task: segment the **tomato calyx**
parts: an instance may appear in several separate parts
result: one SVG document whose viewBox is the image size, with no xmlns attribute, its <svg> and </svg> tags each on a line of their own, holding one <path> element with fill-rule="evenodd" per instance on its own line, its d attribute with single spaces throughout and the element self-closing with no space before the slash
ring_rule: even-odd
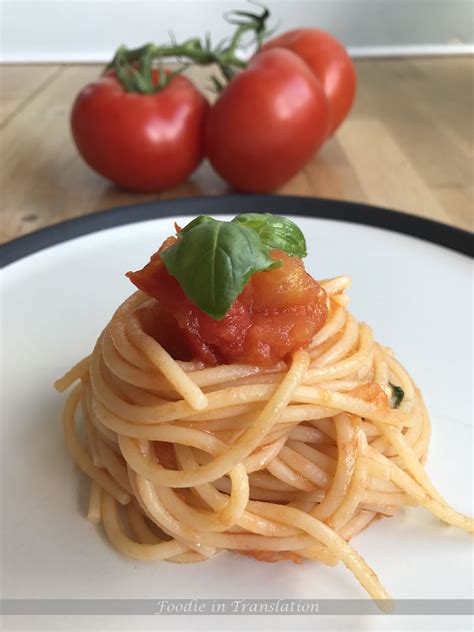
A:
<svg viewBox="0 0 474 632">
<path fill-rule="evenodd" d="M 157 66 L 153 63 L 153 58 L 152 54 L 154 45 L 149 43 L 150 50 L 143 53 L 138 63 L 129 63 L 127 57 L 127 51 L 126 47 L 122 46 L 117 50 L 113 62 L 113 71 L 116 77 L 123 87 L 127 92 L 145 94 L 154 94 L 164 89 L 172 80 L 176 76 L 182 72 L 186 66 L 182 65 L 173 71 L 164 68 L 161 64 Z"/>
<path fill-rule="evenodd" d="M 231 37 L 213 46 L 208 33 L 203 41 L 197 37 L 178 43 L 173 37 L 169 45 L 157 45 L 150 43 L 135 49 L 130 49 L 123 45 L 118 48 L 111 62 L 106 68 L 105 72 L 112 70 L 124 89 L 129 92 L 145 94 L 153 94 L 163 89 L 178 74 L 182 72 L 191 63 L 202 65 L 216 64 L 227 82 L 231 80 L 238 71 L 246 67 L 248 63 L 239 57 L 239 49 L 244 47 L 242 39 L 250 33 L 254 35 L 253 44 L 259 49 L 265 39 L 273 33 L 266 26 L 271 11 L 254 1 L 253 3 L 262 8 L 261 14 L 244 11 L 230 11 L 224 14 L 224 20 L 237 27 Z M 163 61 L 170 58 L 178 59 L 183 63 L 173 72 L 165 71 L 162 65 Z M 224 86 L 222 80 L 212 75 L 211 80 L 216 91 L 220 92 Z M 158 69 L 158 81 L 154 81 L 153 73 Z"/>
</svg>

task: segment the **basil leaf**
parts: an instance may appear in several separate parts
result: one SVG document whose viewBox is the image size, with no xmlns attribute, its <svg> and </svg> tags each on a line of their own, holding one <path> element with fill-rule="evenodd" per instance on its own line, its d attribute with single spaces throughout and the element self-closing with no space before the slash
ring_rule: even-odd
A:
<svg viewBox="0 0 474 632">
<path fill-rule="evenodd" d="M 279 267 L 282 263 L 269 258 L 268 248 L 262 244 L 261 240 L 255 231 L 243 225 L 213 220 L 199 223 L 187 230 L 179 241 L 160 254 L 169 273 L 177 279 L 188 298 L 204 312 L 217 320 L 223 318 L 253 273 Z"/>
<path fill-rule="evenodd" d="M 405 395 L 404 390 L 400 387 L 393 384 L 389 382 L 389 385 L 392 391 L 392 395 L 390 401 L 391 408 L 398 408 L 403 400 Z"/>
<path fill-rule="evenodd" d="M 265 245 L 270 248 L 277 248 L 286 252 L 291 255 L 297 256 L 302 258 L 307 255 L 306 241 L 302 232 L 296 224 L 287 218 L 273 215 L 269 213 L 262 214 L 254 213 L 249 213 L 236 216 L 232 221 L 246 226 L 256 231 Z"/>
<path fill-rule="evenodd" d="M 195 227 L 203 223 L 207 223 L 216 222 L 217 220 L 207 215 L 200 215 L 193 220 L 189 223 L 178 233 L 178 237 L 181 237 Z"/>
</svg>

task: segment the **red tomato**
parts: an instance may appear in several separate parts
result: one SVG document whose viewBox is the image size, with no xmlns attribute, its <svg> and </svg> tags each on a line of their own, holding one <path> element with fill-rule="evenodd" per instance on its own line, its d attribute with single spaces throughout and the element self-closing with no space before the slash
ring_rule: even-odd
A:
<svg viewBox="0 0 474 632">
<path fill-rule="evenodd" d="M 234 77 L 220 95 L 208 116 L 206 131 L 206 152 L 213 166 L 222 177 L 236 188 L 243 191 L 262 192 L 271 191 L 284 183 L 300 170 L 326 138 L 328 127 L 328 103 L 322 87 L 306 64 L 296 55 L 289 50 L 275 49 L 260 53 L 251 60 L 247 68 Z"/>
<path fill-rule="evenodd" d="M 187 78 L 177 75 L 161 90 L 154 94 L 141 94 L 126 91 L 113 74 L 109 74 L 86 86 L 76 98 L 71 115 L 71 124 L 73 136 L 80 153 L 88 164 L 99 173 L 124 188 L 142 192 L 155 192 L 178 185 L 192 173 L 203 157 L 203 136 L 206 116 L 209 107 L 206 100 Z"/>
<path fill-rule="evenodd" d="M 262 51 L 270 50 L 276 47 L 282 47 L 291 50 L 304 60 L 320 81 L 330 104 L 330 126 L 329 135 L 331 135 L 348 114 L 354 98 L 356 86 L 356 76 L 354 66 L 343 45 L 332 35 L 322 30 L 311 28 L 304 28 L 289 31 L 270 40 L 262 46 Z"/>
</svg>

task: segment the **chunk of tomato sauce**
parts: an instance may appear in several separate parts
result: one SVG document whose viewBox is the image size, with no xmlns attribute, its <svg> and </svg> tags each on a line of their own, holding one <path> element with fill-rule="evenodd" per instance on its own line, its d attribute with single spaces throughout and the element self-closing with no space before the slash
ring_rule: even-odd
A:
<svg viewBox="0 0 474 632">
<path fill-rule="evenodd" d="M 160 249 L 140 271 L 126 273 L 131 281 L 141 290 L 157 301 L 142 312 L 143 325 L 148 334 L 152 336 L 177 360 L 198 359 L 209 365 L 225 363 L 242 363 L 266 367 L 275 365 L 279 360 L 288 360 L 294 351 L 305 347 L 324 324 L 327 317 L 327 297 L 325 291 L 305 270 L 302 260 L 277 249 L 270 250 L 270 256 L 282 262 L 282 266 L 273 270 L 254 273 L 222 320 L 215 320 L 203 312 L 189 300 L 176 279 L 169 274 L 159 254 L 175 242 L 177 238 L 172 237 L 166 240 Z"/>
</svg>

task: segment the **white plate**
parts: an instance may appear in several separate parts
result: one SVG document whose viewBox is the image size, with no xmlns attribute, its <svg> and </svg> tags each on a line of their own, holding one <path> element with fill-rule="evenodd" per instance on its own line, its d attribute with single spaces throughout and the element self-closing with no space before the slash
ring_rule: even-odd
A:
<svg viewBox="0 0 474 632">
<path fill-rule="evenodd" d="M 55 245 L 7 266 L 2 272 L 2 399 L 1 403 L 2 533 L 2 598 L 29 599 L 123 599 L 224 598 L 345 599 L 366 597 L 362 588 L 342 565 L 332 569 L 309 561 L 299 566 L 288 562 L 266 564 L 228 552 L 207 563 L 180 565 L 162 562 L 140 563 L 123 558 L 108 544 L 101 530 L 85 520 L 86 489 L 83 476 L 74 468 L 63 441 L 60 419 L 64 398 L 53 391 L 52 382 L 92 348 L 96 338 L 118 304 L 134 289 L 123 273 L 141 267 L 172 230 L 172 220 L 185 225 L 189 217 L 147 221 L 105 230 Z M 298 217 L 297 221 L 307 238 L 310 253 L 306 265 L 316 278 L 348 273 L 353 279 L 351 311 L 370 324 L 379 340 L 393 348 L 422 389 L 431 415 L 433 430 L 427 469 L 435 485 L 457 510 L 472 514 L 472 425 L 471 268 L 469 258 L 428 242 L 379 229 L 342 222 Z M 472 539 L 465 533 L 446 526 L 421 509 L 402 510 L 395 518 L 379 521 L 352 541 L 394 597 L 402 599 L 472 599 Z M 310 629 L 316 625 L 314 617 L 179 617 L 130 619 L 113 616 L 97 619 L 55 617 L 34 626 L 121 628 L 218 629 Z M 444 629 L 457 625 L 453 617 L 324 617 L 324 627 L 378 629 Z M 22 617 L 7 617 L 9 627 L 21 626 Z"/>
</svg>

